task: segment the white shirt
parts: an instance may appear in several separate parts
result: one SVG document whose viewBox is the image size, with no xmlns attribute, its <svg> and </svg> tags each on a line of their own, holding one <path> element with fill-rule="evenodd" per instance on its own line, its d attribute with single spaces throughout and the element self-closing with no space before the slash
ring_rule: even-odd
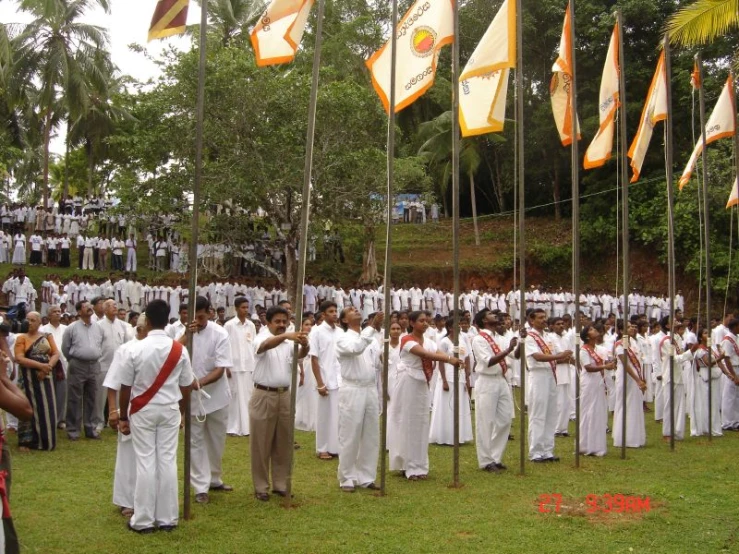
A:
<svg viewBox="0 0 739 554">
<path fill-rule="evenodd" d="M 338 357 L 342 379 L 365 383 L 375 383 L 377 374 L 376 367 L 379 361 L 379 348 L 376 338 L 377 332 L 373 327 L 368 325 L 360 334 L 353 330 L 349 329 L 338 337 L 336 343 L 336 350 Z"/>
<path fill-rule="evenodd" d="M 126 348 L 120 367 L 116 372 L 120 377 L 120 384 L 132 387 L 131 395 L 132 399 L 142 394 L 151 386 L 158 375 L 172 348 L 172 339 L 166 336 L 162 330 L 152 330 L 144 340 L 132 342 L 130 346 Z M 179 387 L 189 386 L 193 381 L 193 375 L 186 347 L 183 348 L 180 358 L 175 368 L 165 382 L 144 409 L 151 405 L 173 405 L 182 398 Z"/>
<path fill-rule="evenodd" d="M 292 365 L 294 346 L 293 341 L 285 340 L 274 348 L 258 353 L 261 343 L 274 336 L 265 325 L 254 340 L 254 352 L 255 364 L 253 374 L 253 380 L 255 384 L 270 387 L 289 387 L 291 383 Z"/>
<path fill-rule="evenodd" d="M 229 337 L 233 361 L 232 371 L 245 372 L 245 371 L 252 372 L 255 364 L 253 343 L 256 336 L 256 330 L 255 326 L 248 318 L 242 323 L 237 316 L 224 323 L 223 329 L 225 329 Z"/>
<path fill-rule="evenodd" d="M 104 337 L 102 348 L 102 356 L 100 359 L 100 371 L 104 373 L 108 370 L 113 360 L 114 353 L 120 346 L 133 338 L 131 326 L 115 317 L 112 322 L 104 315 L 97 323 L 101 327 Z"/>
<path fill-rule="evenodd" d="M 339 381 L 340 369 L 336 351 L 336 342 L 343 331 L 338 325 L 332 328 L 326 321 L 313 328 L 310 334 L 310 346 L 311 356 L 318 359 L 321 372 L 321 377 L 324 384 L 328 390 L 336 390 L 339 386 Z"/>
<path fill-rule="evenodd" d="M 525 340 L 526 360 L 528 369 L 533 370 L 535 369 L 551 371 L 551 366 L 549 361 L 538 361 L 533 358 L 533 354 L 540 353 L 544 354 L 533 337 L 534 334 L 538 335 L 541 339 L 542 342 L 547 343 L 546 342 L 542 335 L 532 328 L 528 330 L 527 336 Z"/>
<path fill-rule="evenodd" d="M 47 333 L 51 334 L 57 347 L 64 371 L 66 376 L 67 366 L 67 361 L 62 352 L 61 353 L 61 348 L 64 332 L 68 326 L 60 323 L 56 328 L 50 322 L 48 324 L 41 326 L 39 330 L 42 333 Z"/>
<path fill-rule="evenodd" d="M 494 376 L 502 375 L 502 367 L 499 363 L 489 366 L 489 360 L 496 355 L 483 334 L 489 336 L 499 348 L 501 353 L 507 350 L 508 345 L 503 345 L 501 339 L 503 338 L 498 335 L 494 335 L 486 329 L 482 329 L 479 334 L 472 339 L 472 349 L 475 360 L 475 373 Z"/>
<path fill-rule="evenodd" d="M 193 358 L 192 362 L 193 372 L 197 379 L 202 379 L 215 368 L 232 368 L 232 362 L 231 349 L 228 334 L 223 328 L 210 320 L 203 329 L 193 335 Z M 225 407 L 229 404 L 231 395 L 225 372 L 220 378 L 202 388 L 210 395 L 210 398 L 202 397 L 203 411 L 198 400 L 194 399 L 193 406 L 199 415 L 208 414 Z"/>
<path fill-rule="evenodd" d="M 179 319 L 175 322 L 167 325 L 164 330 L 167 335 L 174 339 L 177 339 L 183 335 L 185 331 L 185 325 Z"/>
</svg>

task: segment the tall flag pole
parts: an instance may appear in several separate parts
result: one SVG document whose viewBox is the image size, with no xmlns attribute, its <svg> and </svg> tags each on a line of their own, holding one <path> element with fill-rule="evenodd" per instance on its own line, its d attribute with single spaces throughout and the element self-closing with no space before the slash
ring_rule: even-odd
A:
<svg viewBox="0 0 739 554">
<path fill-rule="evenodd" d="M 583 327 L 579 316 L 580 274 L 580 238 L 579 163 L 579 149 L 580 129 L 577 112 L 576 64 L 575 43 L 576 39 L 575 24 L 575 0 L 569 0 L 566 10 L 559 50 L 559 55 L 553 67 L 553 75 L 550 85 L 551 100 L 554 117 L 563 146 L 570 146 L 571 156 L 572 248 L 572 290 L 578 306 L 575 316 L 574 356 L 575 364 L 575 398 L 576 418 L 575 441 L 575 466 L 580 468 L 580 377 L 579 373 L 580 361 L 580 334 Z"/>
<path fill-rule="evenodd" d="M 388 384 L 390 335 L 391 297 L 391 244 L 393 204 L 394 162 L 396 113 L 395 108 L 395 93 L 397 36 L 396 27 L 398 16 L 398 9 L 397 0 L 392 0 L 392 9 L 390 49 L 391 68 L 390 75 L 387 156 L 387 201 L 386 224 L 386 237 L 384 271 L 384 328 L 382 386 L 383 395 L 382 402 L 380 461 L 380 493 L 383 497 L 386 493 L 387 450 L 387 426 Z"/>
<path fill-rule="evenodd" d="M 516 185 L 518 189 L 518 243 L 519 263 L 520 327 L 524 329 L 526 314 L 525 287 L 525 214 L 524 143 L 524 132 L 523 111 L 524 107 L 523 88 L 522 8 L 522 0 L 516 0 L 516 77 L 515 81 L 516 95 L 515 117 L 516 121 L 516 145 L 518 166 L 517 171 L 518 181 Z M 520 421 L 520 474 L 525 474 L 526 444 L 525 382 L 526 368 L 525 341 L 521 339 L 519 343 L 520 369 L 520 405 L 519 409 Z"/>
<path fill-rule="evenodd" d="M 459 327 L 460 311 L 458 307 L 460 288 L 460 270 L 459 266 L 460 248 L 459 242 L 460 226 L 459 200 L 460 128 L 459 61 L 459 17 L 458 2 L 454 0 L 453 5 L 453 29 L 454 39 L 452 43 L 452 159 L 452 200 L 453 234 L 452 240 L 453 252 L 453 302 L 455 308 L 453 314 L 453 327 L 454 331 L 453 340 L 455 357 L 460 357 L 459 350 Z M 459 415 L 460 410 L 459 393 L 459 368 L 454 366 L 453 395 L 453 487 L 458 488 L 460 484 L 459 467 Z"/>
<path fill-rule="evenodd" d="M 714 138 L 710 141 L 726 136 L 734 130 L 736 117 L 733 111 L 733 80 L 730 75 L 709 121 L 708 125 L 724 124 L 723 129 L 712 132 Z M 705 319 L 708 324 L 711 320 L 711 297 L 712 279 L 710 250 L 710 224 L 709 219 L 707 158 L 704 154 L 702 164 L 703 196 L 705 259 L 706 271 L 705 275 L 706 283 L 706 310 Z M 701 151 L 704 152 L 709 141 L 705 117 L 705 99 L 702 61 L 700 51 L 695 56 L 695 63 L 698 69 L 699 83 L 699 108 L 701 128 Z M 712 350 L 713 346 L 709 341 L 707 352 L 707 364 L 709 376 L 709 399 L 708 412 L 710 417 L 712 406 L 712 398 L 710 378 Z M 727 111 L 731 114 L 731 132 L 725 122 L 713 117 L 722 114 Z M 728 110 L 720 110 L 719 106 L 724 98 L 728 98 L 729 104 Z M 697 144 L 690 161 L 694 164 L 698 149 Z M 712 441 L 712 434 L 711 423 L 709 418 L 709 441 Z M 680 182 L 682 187 L 686 173 L 684 172 Z M 690 175 L 686 167 L 687 176 L 688 180 Z"/>
<path fill-rule="evenodd" d="M 318 0 L 318 7 L 316 23 L 316 33 L 314 49 L 311 86 L 306 137 L 306 146 L 302 195 L 301 218 L 298 250 L 299 254 L 295 296 L 296 312 L 296 329 L 302 329 L 303 297 L 303 290 L 306 270 L 308 233 L 312 177 L 312 169 L 317 101 L 325 0 Z M 300 345 L 296 342 L 294 346 L 292 365 L 290 409 L 290 427 L 289 431 L 288 444 L 292 445 L 294 441 L 294 425 L 296 405 L 298 366 L 298 356 Z M 289 466 L 284 503 L 285 507 L 290 507 L 292 495 L 292 480 L 294 460 L 293 448 L 288 449 Z"/>
<path fill-rule="evenodd" d="M 665 35 L 663 43 L 664 77 L 666 113 L 665 122 L 665 152 L 668 210 L 668 286 L 670 317 L 671 323 L 675 317 L 675 295 L 676 291 L 674 221 L 674 200 L 673 151 L 672 100 L 671 73 L 671 55 L 669 39 L 669 35 Z M 674 385 L 673 381 L 675 356 L 670 356 L 669 360 L 670 382 L 670 414 L 671 422 L 670 449 L 674 452 L 675 444 L 674 421 L 674 404 L 672 399 L 674 395 Z M 711 402 L 709 389 L 709 422 L 710 420 L 710 408 Z"/>
<path fill-rule="evenodd" d="M 618 52 L 617 56 L 618 70 L 619 96 L 620 135 L 621 155 L 619 160 L 621 177 L 622 201 L 622 221 L 623 287 L 624 309 L 622 342 L 625 353 L 630 348 L 628 331 L 629 311 L 628 301 L 629 279 L 629 219 L 627 157 L 625 149 L 627 145 L 625 79 L 625 74 L 623 50 L 623 24 L 621 12 L 617 10 L 617 26 Z M 622 436 L 621 459 L 626 459 L 626 422 L 627 400 L 627 372 L 624 366 L 623 391 L 623 400 L 622 407 L 623 415 L 621 423 Z"/>
</svg>

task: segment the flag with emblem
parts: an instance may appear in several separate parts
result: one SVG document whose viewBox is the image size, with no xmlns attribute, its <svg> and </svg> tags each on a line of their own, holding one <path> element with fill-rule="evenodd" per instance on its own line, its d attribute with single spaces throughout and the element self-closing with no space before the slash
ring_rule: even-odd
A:
<svg viewBox="0 0 739 554">
<path fill-rule="evenodd" d="M 516 55 L 516 1 L 505 0 L 468 61 L 459 78 L 459 116 L 462 136 L 470 136 L 493 132 L 499 132 L 503 130 L 509 74 L 509 69 L 515 67 Z"/>
<path fill-rule="evenodd" d="M 185 33 L 189 0 L 158 0 L 151 23 L 148 35 L 148 41 L 169 37 L 175 35 Z"/>
<path fill-rule="evenodd" d="M 257 65 L 264 66 L 292 62 L 302 38 L 310 11 L 314 0 L 272 0 L 255 26 L 251 33 L 251 40 L 255 53 Z"/>
<path fill-rule="evenodd" d="M 618 45 L 618 25 L 616 25 L 612 33 L 601 81 L 599 100 L 599 118 L 600 124 L 596 135 L 586 151 L 584 159 L 584 169 L 590 169 L 600 167 L 606 163 L 610 158 L 612 151 L 616 112 L 620 105 L 619 94 L 619 77 L 620 57 Z"/>
<path fill-rule="evenodd" d="M 397 40 L 395 102 L 395 112 L 399 111 L 410 105 L 430 88 L 434 82 L 438 58 L 442 47 L 449 44 L 454 40 L 453 31 L 453 0 L 417 0 L 406 13 L 395 29 Z M 366 64 L 370 71 L 373 86 L 386 110 L 389 114 L 389 106 L 391 71 L 391 45 L 389 40 L 383 47 L 372 55 Z"/>
<path fill-rule="evenodd" d="M 572 90 L 571 86 L 573 77 L 572 64 L 571 19 L 570 5 L 567 6 L 559 48 L 558 57 L 552 68 L 553 74 L 550 84 L 550 98 L 555 121 L 560 137 L 563 146 L 569 146 L 572 142 L 573 135 L 572 122 Z M 577 139 L 581 139 L 578 119 L 577 126 Z"/>
<path fill-rule="evenodd" d="M 706 144 L 709 144 L 717 140 L 733 136 L 735 132 L 736 115 L 735 110 L 733 77 L 730 74 L 705 128 L 706 138 Z M 680 191 L 689 181 L 698 158 L 702 154 L 703 145 L 701 136 L 696 144 L 686 167 L 680 179 L 679 184 Z"/>
<path fill-rule="evenodd" d="M 630 166 L 633 172 L 631 183 L 636 182 L 639 178 L 644 159 L 655 127 L 658 122 L 663 121 L 668 118 L 667 93 L 667 85 L 665 69 L 665 55 L 664 50 L 659 57 L 657 67 L 649 89 L 646 101 L 642 113 L 638 130 L 627 155 L 631 160 Z"/>
</svg>

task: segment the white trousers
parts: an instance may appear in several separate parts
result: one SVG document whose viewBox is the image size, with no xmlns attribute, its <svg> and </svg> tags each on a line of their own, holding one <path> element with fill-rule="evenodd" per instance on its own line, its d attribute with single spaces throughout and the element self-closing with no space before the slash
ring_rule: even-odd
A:
<svg viewBox="0 0 739 554">
<path fill-rule="evenodd" d="M 478 374 L 476 390 L 475 422 L 477 439 L 476 443 L 478 463 L 479 467 L 483 468 L 492 463 L 501 463 L 510 432 L 512 418 L 513 402 L 509 386 L 503 376 L 494 376 L 482 374 Z"/>
<path fill-rule="evenodd" d="M 83 259 L 82 270 L 93 270 L 94 268 L 93 247 L 85 247 L 83 253 Z"/>
<path fill-rule="evenodd" d="M 113 504 L 123 508 L 134 508 L 134 499 L 136 480 L 136 459 L 131 435 L 128 436 L 118 433 L 118 437 L 113 489 Z"/>
<path fill-rule="evenodd" d="M 658 380 L 655 376 L 654 385 L 654 413 L 655 421 L 660 421 L 663 419 L 665 402 L 663 382 L 662 379 Z"/>
<path fill-rule="evenodd" d="M 572 386 L 569 382 L 562 384 L 557 384 L 557 420 L 555 429 L 555 433 L 568 433 L 568 428 L 570 416 L 570 390 Z"/>
<path fill-rule="evenodd" d="M 351 384 L 344 380 L 338 393 L 339 403 L 339 426 L 338 430 L 339 450 L 338 478 L 340 486 L 364 486 L 375 482 L 379 449 L 379 408 L 377 388 L 374 382 L 366 385 Z"/>
<path fill-rule="evenodd" d="M 133 272 L 137 271 L 137 260 L 136 251 L 133 249 L 128 249 L 127 254 L 126 271 Z"/>
<path fill-rule="evenodd" d="M 673 385 L 674 389 L 673 393 L 674 401 L 675 440 L 683 440 L 685 428 L 685 387 L 683 383 Z M 663 436 L 668 437 L 671 435 L 670 412 L 669 383 L 663 387 L 664 406 L 663 421 Z"/>
<path fill-rule="evenodd" d="M 530 370 L 528 374 L 530 387 L 528 433 L 529 447 L 529 460 L 553 457 L 554 449 L 554 436 L 557 419 L 557 387 L 551 370 L 547 369 Z"/>
<path fill-rule="evenodd" d="M 107 419 L 104 413 L 105 405 L 108 390 L 103 384 L 107 375 L 107 370 L 98 372 L 97 377 L 95 401 L 95 411 L 92 420 L 93 426 L 97 432 L 100 432 L 105 426 Z"/>
<path fill-rule="evenodd" d="M 136 482 L 134 498 L 134 514 L 130 521 L 132 529 L 150 528 L 156 525 L 176 525 L 178 520 L 177 446 L 179 434 L 180 414 L 178 404 L 167 406 L 149 406 L 130 416 L 131 433 L 136 462 Z"/>
<path fill-rule="evenodd" d="M 194 415 L 191 419 L 191 481 L 195 494 L 207 493 L 210 487 L 223 484 L 221 477 L 222 471 L 221 464 L 225 444 L 228 419 L 228 407 L 223 408 L 207 414 L 205 422 L 200 423 Z"/>
<path fill-rule="evenodd" d="M 232 371 L 228 384 L 232 394 L 228 411 L 228 418 L 227 433 L 242 436 L 246 436 L 250 435 L 248 405 L 254 388 L 252 375 L 252 371 Z"/>
<path fill-rule="evenodd" d="M 729 429 L 739 424 L 739 388 L 723 374 L 720 378 L 723 382 L 721 398 L 722 424 L 722 429 Z M 719 400 L 715 395 L 712 399 L 712 404 L 718 404 Z"/>
<path fill-rule="evenodd" d="M 316 409 L 316 452 L 320 453 L 325 452 L 335 454 L 339 452 L 339 440 L 338 436 L 339 424 L 339 389 L 328 390 L 328 396 L 319 396 Z"/>
</svg>

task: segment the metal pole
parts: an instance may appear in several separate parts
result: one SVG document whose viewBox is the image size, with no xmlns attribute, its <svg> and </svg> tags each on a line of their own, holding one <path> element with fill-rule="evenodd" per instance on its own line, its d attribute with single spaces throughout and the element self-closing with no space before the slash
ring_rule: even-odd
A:
<svg viewBox="0 0 739 554">
<path fill-rule="evenodd" d="M 201 1 L 201 14 L 199 44 L 199 58 L 198 81 L 196 108 L 196 147 L 191 230 L 191 235 L 189 252 L 190 278 L 188 298 L 188 321 L 192 322 L 195 318 L 196 290 L 197 282 L 197 252 L 199 225 L 200 191 L 201 187 L 203 167 L 203 132 L 205 89 L 206 59 L 207 29 L 207 1 Z M 184 412 L 185 418 L 184 426 L 185 432 L 183 484 L 184 506 L 184 518 L 188 521 L 191 517 L 191 501 L 190 497 L 191 487 L 190 475 L 191 461 L 191 410 L 190 395 L 185 400 Z M 193 355 L 193 337 L 191 333 L 187 340 L 187 347 L 192 362 Z"/>
<path fill-rule="evenodd" d="M 386 241 L 384 269 L 384 328 L 382 386 L 381 390 L 383 391 L 380 445 L 380 493 L 383 497 L 386 493 L 387 450 L 387 421 L 389 354 L 389 335 L 391 311 L 391 295 L 390 291 L 391 281 L 391 245 L 393 201 L 395 130 L 396 111 L 395 113 L 396 49 L 397 37 L 396 28 L 398 13 L 397 0 L 392 0 L 391 41 L 391 67 L 388 124 L 387 159 L 387 200 L 386 223 Z"/>
<path fill-rule="evenodd" d="M 622 201 L 622 232 L 623 276 L 624 311 L 622 343 L 625 351 L 629 348 L 629 337 L 627 330 L 629 319 L 628 293 L 629 287 L 629 220 L 628 197 L 627 146 L 625 80 L 624 54 L 623 47 L 623 28 L 621 12 L 617 10 L 618 48 L 619 80 L 619 104 L 621 156 L 619 160 L 621 177 Z M 627 379 L 628 375 L 624 366 L 622 416 L 621 426 L 622 434 L 621 459 L 626 459 L 626 422 L 627 400 Z M 628 364 L 628 356 L 625 357 Z"/>
<path fill-rule="evenodd" d="M 700 84 L 699 93 L 700 120 L 701 124 L 702 158 L 703 200 L 704 230 L 706 293 L 706 308 L 705 321 L 710 327 L 711 315 L 711 284 L 712 280 L 710 250 L 710 226 L 709 219 L 708 186 L 707 155 L 706 147 L 707 143 L 705 113 L 705 100 L 703 82 L 703 71 L 700 51 L 695 58 L 699 73 Z M 712 346 L 709 336 L 709 346 L 707 354 L 707 364 L 709 376 L 708 397 L 709 426 L 708 433 L 709 442 L 712 441 L 711 414 L 713 400 L 710 379 L 710 372 L 712 361 Z"/>
<path fill-rule="evenodd" d="M 572 282 L 572 289 L 579 308 L 580 284 L 579 272 L 580 260 L 580 238 L 579 221 L 580 217 L 579 186 L 579 156 L 576 75 L 575 43 L 576 39 L 575 26 L 575 0 L 569 0 L 570 16 L 570 49 L 571 92 L 571 126 L 573 134 L 571 145 L 572 225 L 572 263 L 573 267 Z M 579 351 L 581 324 L 579 313 L 579 309 L 575 311 L 575 328 L 574 355 L 576 371 L 575 387 L 576 411 L 575 450 L 575 464 L 579 469 L 580 463 L 580 387 L 579 368 L 580 356 Z"/>
<path fill-rule="evenodd" d="M 524 148 L 524 133 L 523 110 L 524 106 L 523 91 L 523 58 L 522 35 L 522 0 L 516 0 L 516 104 L 515 108 L 516 128 L 517 171 L 518 181 L 518 242 L 519 264 L 520 308 L 520 321 L 521 329 L 525 325 L 526 319 L 525 284 L 525 235 Z M 526 370 L 525 341 L 521 340 L 519 344 L 520 366 L 520 467 L 520 474 L 525 474 L 526 444 L 526 431 L 525 388 Z"/>
<path fill-rule="evenodd" d="M 673 145 L 672 107 L 671 72 L 671 57 L 669 35 L 666 34 L 663 41 L 664 51 L 664 66 L 667 106 L 668 115 L 665 124 L 665 143 L 668 213 L 668 286 L 670 321 L 674 320 L 675 308 L 675 254 L 674 231 Z M 674 450 L 674 408 L 671 400 L 670 414 L 672 430 L 670 444 L 671 450 Z M 669 362 L 670 366 L 670 399 L 674 395 L 672 379 L 674 372 L 674 357 L 670 356 Z"/>
<path fill-rule="evenodd" d="M 302 328 L 303 294 L 307 256 L 308 230 L 309 220 L 315 126 L 319 73 L 321 53 L 324 6 L 325 0 L 319 0 L 318 5 L 316 35 L 312 72 L 312 83 L 311 87 L 306 138 L 306 149 L 302 195 L 301 217 L 298 256 L 298 273 L 296 281 L 295 303 L 296 327 L 297 332 Z M 294 458 L 293 454 L 294 432 L 294 424 L 296 404 L 299 344 L 295 342 L 293 356 L 290 395 L 290 413 L 289 446 L 288 453 L 290 470 L 288 474 L 286 486 L 286 494 L 283 501 L 286 508 L 291 506 L 292 477 Z"/>
<path fill-rule="evenodd" d="M 460 137 L 459 114 L 459 25 L 458 2 L 454 1 L 453 6 L 453 20 L 454 40 L 452 44 L 452 190 L 453 222 L 453 295 L 455 308 L 453 317 L 454 339 L 453 337 L 455 357 L 459 357 L 459 322 L 460 310 L 456 309 L 458 305 L 460 291 L 459 246 L 460 221 L 459 204 L 459 165 Z M 459 471 L 459 368 L 454 368 L 453 393 L 453 486 L 458 488 L 460 484 Z M 443 363 L 440 371 L 445 371 Z"/>
</svg>

